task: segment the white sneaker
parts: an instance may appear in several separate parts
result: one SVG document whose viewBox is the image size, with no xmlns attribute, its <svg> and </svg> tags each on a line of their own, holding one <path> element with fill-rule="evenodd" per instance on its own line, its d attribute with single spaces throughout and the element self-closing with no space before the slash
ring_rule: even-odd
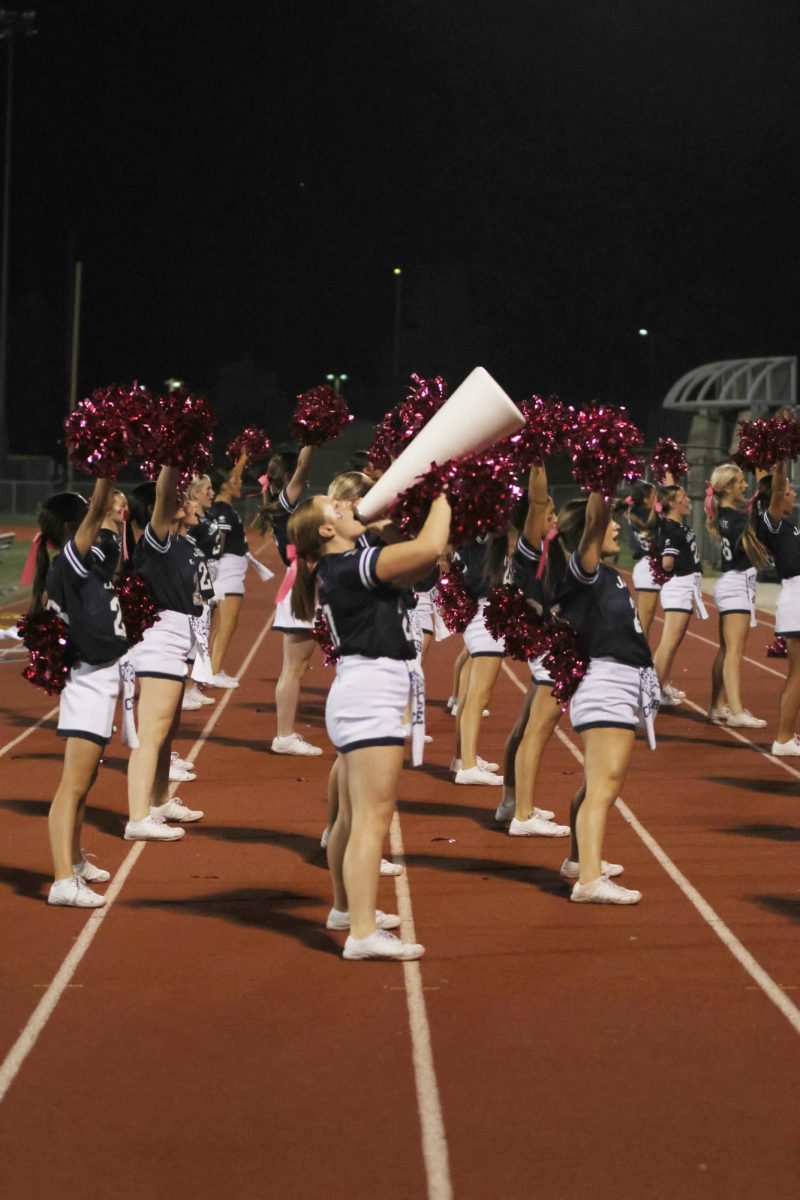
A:
<svg viewBox="0 0 800 1200">
<path fill-rule="evenodd" d="M 318 756 L 323 754 L 322 749 L 309 743 L 297 732 L 281 737 L 274 737 L 271 744 L 272 753 L 281 754 L 311 756 Z"/>
<path fill-rule="evenodd" d="M 457 696 L 450 696 L 446 702 L 446 709 L 454 718 L 457 714 Z"/>
<path fill-rule="evenodd" d="M 320 841 L 320 846 L 322 849 L 326 849 L 328 845 L 330 833 L 330 828 L 326 826 L 321 836 Z"/>
<path fill-rule="evenodd" d="M 162 841 L 177 840 L 185 836 L 185 830 L 167 825 L 163 818 L 159 816 L 155 816 L 151 813 L 145 818 L 136 822 L 128 821 L 125 827 L 124 840 L 146 840 Z"/>
<path fill-rule="evenodd" d="M 182 710 L 189 711 L 197 710 L 203 706 L 201 701 L 193 697 L 191 691 L 184 694 L 181 704 Z"/>
<path fill-rule="evenodd" d="M 534 814 L 526 820 L 512 819 L 508 832 L 512 836 L 528 836 L 561 837 L 569 836 L 570 830 L 568 826 L 559 825 L 549 820 L 543 820 Z"/>
<path fill-rule="evenodd" d="M 151 806 L 150 815 L 156 819 L 160 818 L 166 821 L 176 821 L 186 823 L 197 821 L 203 818 L 204 814 L 203 810 L 191 810 L 180 801 L 179 797 L 175 796 L 160 806 Z"/>
<path fill-rule="evenodd" d="M 499 767 L 498 763 L 485 760 L 476 754 L 476 765 L 482 770 L 492 772 L 498 771 Z M 460 771 L 462 767 L 462 760 L 459 758 L 454 758 L 451 762 L 450 767 L 450 771 L 454 774 Z"/>
<path fill-rule="evenodd" d="M 503 781 L 503 777 L 477 766 L 471 769 L 459 769 L 454 776 L 454 782 L 457 784 L 470 785 L 475 784 L 493 786 L 502 786 Z"/>
<path fill-rule="evenodd" d="M 180 767 L 171 762 L 169 769 L 168 778 L 170 782 L 187 782 L 196 780 L 197 777 L 195 773 Z"/>
<path fill-rule="evenodd" d="M 565 859 L 561 866 L 559 873 L 564 880 L 574 881 L 579 879 L 579 863 L 573 860 Z M 601 860 L 601 867 L 602 875 L 608 878 L 616 877 L 622 874 L 624 870 L 623 865 L 611 863 Z"/>
<path fill-rule="evenodd" d="M 383 858 L 381 859 L 379 875 L 386 877 L 392 877 L 401 875 L 404 871 L 404 866 Z"/>
<path fill-rule="evenodd" d="M 343 951 L 343 958 L 351 960 L 368 959 L 375 959 L 409 961 L 421 958 L 425 952 L 424 945 L 412 943 L 405 943 L 395 935 L 385 930 L 377 929 L 364 939 L 356 939 L 349 935 L 346 940 Z"/>
<path fill-rule="evenodd" d="M 193 691 L 197 700 L 198 698 L 202 706 L 212 706 L 216 703 L 216 699 L 207 695 L 199 688 L 194 688 Z"/>
<path fill-rule="evenodd" d="M 732 713 L 728 716 L 727 721 L 728 727 L 741 728 L 765 728 L 767 723 L 765 720 L 755 717 L 748 709 L 743 709 L 740 713 L 736 714 Z"/>
<path fill-rule="evenodd" d="M 728 705 L 721 705 L 723 706 L 710 707 L 707 713 L 707 718 L 710 723 L 721 725 L 726 725 L 731 714 L 731 711 Z"/>
<path fill-rule="evenodd" d="M 585 885 L 577 881 L 573 886 L 570 897 L 571 901 L 581 903 L 588 903 L 630 905 L 639 903 L 642 898 L 641 892 L 635 890 L 622 887 L 602 874 L 599 878 Z"/>
<path fill-rule="evenodd" d="M 193 686 L 186 689 L 184 696 L 184 701 L 188 699 L 190 700 L 192 707 L 201 707 L 205 705 L 212 705 L 216 702 L 214 699 L 205 695 L 199 688 Z"/>
<path fill-rule="evenodd" d="M 666 685 L 661 691 L 660 707 L 663 708 L 681 705 L 684 698 L 676 694 L 672 694 L 667 690 L 670 685 Z"/>
<path fill-rule="evenodd" d="M 662 701 L 665 694 L 673 704 L 677 704 L 686 699 L 687 693 L 677 688 L 669 682 L 661 689 Z"/>
<path fill-rule="evenodd" d="M 349 912 L 344 912 L 333 907 L 329 912 L 325 927 L 330 930 L 350 930 Z M 375 914 L 376 926 L 377 930 L 391 930 L 399 927 L 402 919 L 396 914 L 387 914 L 380 910 L 376 910 Z"/>
<path fill-rule="evenodd" d="M 95 908 L 105 905 L 106 901 L 105 897 L 92 891 L 81 877 L 73 875 L 69 878 L 56 881 L 51 885 L 47 900 L 48 904 L 56 906 L 67 906 L 85 908 Z"/>
<path fill-rule="evenodd" d="M 185 760 L 179 757 L 177 752 L 173 751 L 171 754 L 171 765 L 176 766 L 187 771 L 195 771 L 195 764 L 190 760 Z"/>
<path fill-rule="evenodd" d="M 507 823 L 515 818 L 516 804 L 514 797 L 509 797 L 502 800 L 495 813 L 495 820 L 499 823 Z M 534 806 L 533 811 L 533 815 L 544 821 L 550 821 L 554 818 L 555 813 L 549 810 L 545 810 Z"/>
<path fill-rule="evenodd" d="M 81 861 L 73 866 L 73 875 L 82 879 L 87 883 L 103 883 L 108 882 L 111 878 L 110 872 L 104 869 L 99 868 L 87 860 L 90 856 L 82 849 L 81 852 Z"/>
<path fill-rule="evenodd" d="M 772 743 L 771 750 L 771 754 L 778 757 L 787 756 L 800 756 L 800 737 L 796 734 L 787 742 L 782 743 L 776 740 Z"/>
<path fill-rule="evenodd" d="M 232 677 L 223 671 L 220 671 L 210 679 L 208 686 L 229 689 L 238 688 L 240 685 L 238 680 Z"/>
</svg>

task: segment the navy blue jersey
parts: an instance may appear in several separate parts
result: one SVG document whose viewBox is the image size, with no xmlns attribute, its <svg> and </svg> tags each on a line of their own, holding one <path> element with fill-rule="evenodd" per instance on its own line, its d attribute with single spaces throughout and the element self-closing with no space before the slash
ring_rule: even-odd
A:
<svg viewBox="0 0 800 1200">
<path fill-rule="evenodd" d="M 695 535 L 689 526 L 667 517 L 664 522 L 660 548 L 662 557 L 669 557 L 673 559 L 674 565 L 673 571 L 674 575 L 679 577 L 693 574 L 701 570 L 700 556 L 697 548 Z"/>
<path fill-rule="evenodd" d="M 287 497 L 285 487 L 277 496 L 277 512 L 273 515 L 272 526 L 272 533 L 280 556 L 286 567 L 290 565 L 287 551 L 288 539 L 288 522 L 290 517 L 296 509 L 297 504 L 292 505 Z"/>
<path fill-rule="evenodd" d="M 194 541 L 186 537 L 173 537 L 168 534 L 164 542 L 159 541 L 149 522 L 143 535 L 137 544 L 133 559 L 133 566 L 149 584 L 159 608 L 197 616 L 202 613 L 203 603 L 214 593 L 207 562 Z"/>
<path fill-rule="evenodd" d="M 247 552 L 247 544 L 242 520 L 232 505 L 224 501 L 215 500 L 208 510 L 208 515 L 216 521 L 220 533 L 224 534 L 224 544 L 223 553 L 243 557 Z"/>
<path fill-rule="evenodd" d="M 571 558 L 556 597 L 558 614 L 573 624 L 589 657 L 610 659 L 636 668 L 652 666 L 652 655 L 640 625 L 634 601 L 622 577 L 615 569 L 600 563 L 593 574 L 588 574 L 583 570 L 576 552 Z"/>
<path fill-rule="evenodd" d="M 774 562 L 776 571 L 781 579 L 792 578 L 800 574 L 800 528 L 791 520 L 785 517 L 775 522 L 767 510 L 759 516 L 757 527 L 758 538 L 768 550 Z"/>
<path fill-rule="evenodd" d="M 730 571 L 746 571 L 753 565 L 741 543 L 742 536 L 748 526 L 749 518 L 747 512 L 726 506 L 719 509 L 717 524 L 721 542 L 721 569 L 723 573 Z"/>
<path fill-rule="evenodd" d="M 221 531 L 215 517 L 212 515 L 199 518 L 197 525 L 191 528 L 192 536 L 201 552 L 207 559 L 218 559 L 221 554 Z"/>
<path fill-rule="evenodd" d="M 100 528 L 98 539 L 92 547 L 92 553 L 95 560 L 93 569 L 105 580 L 113 580 L 119 569 L 121 562 L 122 537 L 114 531 Z"/>
<path fill-rule="evenodd" d="M 427 576 L 414 584 L 414 591 L 417 593 L 425 593 L 431 591 L 439 581 L 441 572 L 438 562 Z"/>
<path fill-rule="evenodd" d="M 118 598 L 112 584 L 96 567 L 103 566 L 91 550 L 82 560 L 73 541 L 70 541 L 52 562 L 47 573 L 45 589 L 48 597 L 48 608 L 56 612 L 69 625 L 69 634 L 76 660 L 94 665 L 111 662 L 121 657 L 129 646 Z"/>
<path fill-rule="evenodd" d="M 386 657 L 401 660 L 415 660 L 416 651 L 408 619 L 404 591 L 378 579 L 376 569 L 381 547 L 370 547 L 323 556 L 316 569 L 320 602 L 329 624 L 334 642 L 342 656 L 359 655 L 369 658 Z"/>
<path fill-rule="evenodd" d="M 454 558 L 462 564 L 464 569 L 463 580 L 466 591 L 473 599 L 478 600 L 486 596 L 493 585 L 484 575 L 484 569 L 489 542 L 488 537 L 457 547 Z"/>
<path fill-rule="evenodd" d="M 657 514 L 650 524 L 651 511 L 641 507 L 632 506 L 630 512 L 644 528 L 640 528 L 629 520 L 625 522 L 625 526 L 629 532 L 629 542 L 631 546 L 634 561 L 638 561 L 645 557 L 649 557 L 652 552 L 658 549 L 661 540 L 663 536 L 664 518 Z"/>
<path fill-rule="evenodd" d="M 511 582 L 521 589 L 527 599 L 535 601 L 545 615 L 549 609 L 550 601 L 542 579 L 537 579 L 537 572 L 542 560 L 542 547 L 537 548 L 520 534 L 511 562 Z"/>
</svg>

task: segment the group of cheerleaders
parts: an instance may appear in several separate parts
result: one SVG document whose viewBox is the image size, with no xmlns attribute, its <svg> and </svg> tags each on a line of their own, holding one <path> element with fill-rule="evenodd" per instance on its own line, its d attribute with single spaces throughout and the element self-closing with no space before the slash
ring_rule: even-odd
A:
<svg viewBox="0 0 800 1200">
<path fill-rule="evenodd" d="M 637 732 L 654 747 L 653 723 L 660 704 L 680 704 L 685 695 L 669 683 L 672 665 L 693 611 L 705 616 L 696 539 L 687 522 L 691 506 L 684 487 L 637 482 L 623 509 L 596 491 L 554 510 L 544 466 L 531 467 L 525 502 L 507 532 L 464 546 L 451 544 L 448 494 L 436 497 L 418 537 L 404 541 L 386 521 L 364 527 L 357 505 L 375 480 L 368 468 L 337 475 L 325 494 L 305 496 L 314 449 L 306 446 L 298 454 L 274 454 L 262 481 L 261 529 L 270 531 L 287 571 L 278 593 L 273 628 L 283 636 L 283 663 L 276 691 L 277 726 L 273 754 L 322 754 L 294 729 L 302 680 L 316 646 L 312 630 L 316 610 L 324 613 L 339 658 L 326 705 L 326 729 L 336 754 L 329 781 L 329 818 L 324 837 L 334 896 L 326 927 L 346 933 L 343 958 L 407 960 L 421 957 L 425 948 L 395 935 L 401 919 L 376 908 L 379 875 L 403 870 L 382 858 L 409 737 L 418 763 L 424 738 L 424 663 L 441 627 L 435 606 L 438 575 L 456 557 L 478 611 L 466 629 L 449 707 L 455 716 L 456 741 L 451 770 L 455 785 L 502 787 L 496 818 L 512 836 L 569 837 L 569 852 L 560 869 L 573 903 L 638 904 L 642 893 L 616 883 L 624 868 L 602 858 L 607 814 L 622 789 Z M 246 536 L 234 503 L 241 496 L 244 459 L 213 486 L 207 476 L 195 478 L 181 495 L 177 468 L 163 466 L 156 483 L 140 485 L 124 498 L 111 479 L 98 479 L 89 503 L 75 493 L 54 494 L 42 507 L 31 611 L 53 608 L 68 624 L 74 664 L 60 700 L 58 734 L 65 739 L 63 773 L 48 815 L 55 878 L 47 899 L 53 905 L 95 907 L 106 901 L 93 887 L 110 879 L 80 848 L 84 808 L 113 726 L 121 686 L 130 753 L 126 840 L 177 841 L 201 814 L 169 795 L 174 740 L 190 676 L 204 703 L 206 688 L 239 686 L 222 664 L 239 617 L 248 562 Z M 775 629 L 787 639 L 789 660 L 773 754 L 800 755 L 795 723 L 800 705 L 800 539 L 791 517 L 795 497 L 783 463 L 777 463 L 748 504 L 744 474 L 733 464 L 715 469 L 705 496 L 708 526 L 720 546 L 722 570 L 714 590 L 720 617 L 719 649 L 712 672 L 709 721 L 736 727 L 763 727 L 742 703 L 740 667 L 754 610 L 756 570 L 771 561 L 782 581 Z M 569 717 L 584 746 L 584 779 L 571 803 L 568 826 L 534 803 L 540 758 L 562 715 L 542 660 L 530 661 L 530 688 L 505 746 L 503 772 L 477 754 L 480 730 L 504 656 L 504 643 L 488 632 L 483 615 L 491 587 L 505 580 L 514 582 L 534 606 L 573 623 L 589 665 L 570 702 Z M 128 556 L 150 586 L 159 616 L 138 644 L 130 647 L 112 581 Z M 614 562 L 623 520 L 628 520 L 635 544 L 634 599 Z M 654 657 L 649 641 L 659 597 L 665 623 Z M 135 680 L 138 696 L 135 727 L 129 720 Z M 666 578 L 660 586 L 653 571 L 654 554 Z"/>
</svg>

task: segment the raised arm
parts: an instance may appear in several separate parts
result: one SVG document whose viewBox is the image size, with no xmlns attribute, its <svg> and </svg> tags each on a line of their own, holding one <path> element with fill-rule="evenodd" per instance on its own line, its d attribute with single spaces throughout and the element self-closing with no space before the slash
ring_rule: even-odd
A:
<svg viewBox="0 0 800 1200">
<path fill-rule="evenodd" d="M 440 495 L 434 500 L 424 525 L 418 537 L 410 541 L 384 547 L 377 560 L 376 571 L 377 577 L 387 583 L 406 579 L 420 579 L 430 571 L 444 552 L 449 536 L 451 513 L 449 502 L 445 495 Z"/>
<path fill-rule="evenodd" d="M 179 476 L 179 468 L 163 465 L 161 469 L 157 480 L 154 506 L 150 520 L 150 524 L 157 538 L 161 541 L 165 541 L 174 520 L 177 507 L 177 491 Z"/>
<path fill-rule="evenodd" d="M 546 515 L 550 499 L 548 493 L 548 481 L 545 467 L 533 464 L 530 471 L 528 490 L 529 507 L 523 531 L 523 536 L 534 548 L 538 548 L 544 537 L 546 526 Z"/>
<path fill-rule="evenodd" d="M 587 575 L 593 574 L 600 563 L 603 543 L 610 519 L 610 502 L 601 493 L 592 492 L 588 498 L 584 530 L 578 549 L 578 555 L 581 567 Z"/>
<path fill-rule="evenodd" d="M 779 523 L 784 514 L 783 509 L 784 501 L 787 485 L 786 462 L 782 460 L 775 464 L 772 474 L 770 506 L 768 511 L 771 519 L 774 523 Z"/>
<path fill-rule="evenodd" d="M 294 473 L 285 488 L 286 497 L 290 505 L 294 508 L 308 482 L 315 446 L 303 446 L 299 451 L 297 463 Z"/>
<path fill-rule="evenodd" d="M 74 537 L 74 542 L 80 558 L 84 558 L 89 552 L 97 536 L 109 504 L 109 500 L 115 486 L 115 480 L 111 478 L 97 478 L 86 514 L 81 523 Z"/>
</svg>

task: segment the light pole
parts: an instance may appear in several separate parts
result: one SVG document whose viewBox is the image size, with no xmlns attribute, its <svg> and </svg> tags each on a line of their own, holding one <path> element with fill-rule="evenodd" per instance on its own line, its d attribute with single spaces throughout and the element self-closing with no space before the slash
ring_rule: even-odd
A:
<svg viewBox="0 0 800 1200">
<path fill-rule="evenodd" d="M 341 391 L 341 384 L 347 381 L 349 377 L 347 373 L 338 373 L 340 374 L 328 373 L 325 378 L 328 382 L 332 383 L 334 392 L 338 396 Z"/>
<path fill-rule="evenodd" d="M 7 42 L 7 78 L 5 124 L 2 232 L 0 250 L 0 464 L 4 464 L 7 458 L 8 446 L 6 417 L 7 391 L 8 292 L 9 262 L 11 155 L 13 102 L 14 41 L 18 34 L 29 38 L 37 33 L 35 26 L 36 11 L 29 9 L 0 8 L 0 40 Z"/>
<path fill-rule="evenodd" d="M 395 294 L 395 304 L 393 338 L 392 378 L 393 390 L 397 391 L 399 387 L 401 340 L 402 300 L 402 271 L 401 267 L 394 267 L 393 272 L 396 281 Z"/>
</svg>

